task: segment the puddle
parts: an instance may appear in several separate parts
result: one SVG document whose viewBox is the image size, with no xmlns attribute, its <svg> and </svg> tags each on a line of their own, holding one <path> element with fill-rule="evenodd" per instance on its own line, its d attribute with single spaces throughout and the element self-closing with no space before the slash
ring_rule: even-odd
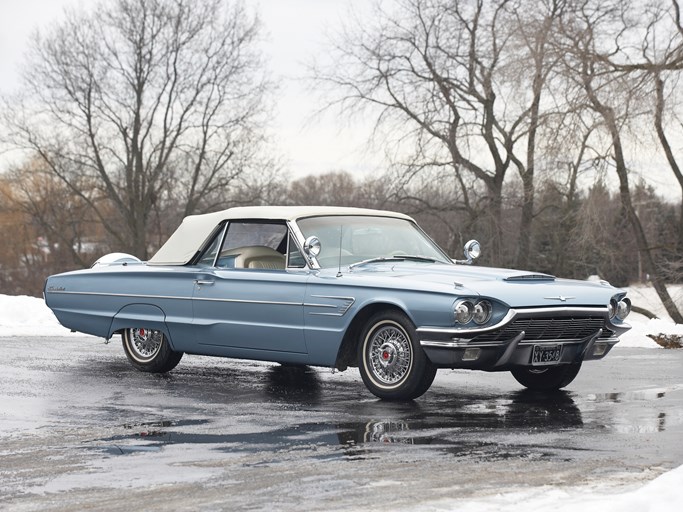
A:
<svg viewBox="0 0 683 512">
<path fill-rule="evenodd" d="M 167 445 L 188 444 L 215 445 L 217 450 L 257 452 L 267 449 L 277 450 L 282 449 L 290 450 L 315 445 L 338 445 L 339 441 L 333 426 L 318 423 L 284 428 L 266 432 L 240 433 L 185 432 L 178 430 L 163 430 L 164 425 L 176 427 L 189 424 L 203 424 L 208 422 L 204 420 L 200 423 L 194 421 L 184 422 L 153 422 L 136 426 L 150 426 L 149 430 L 127 434 L 117 435 L 97 440 L 97 444 L 102 443 L 107 451 L 112 447 L 121 448 L 126 453 L 147 450 L 151 451 L 158 450 Z M 142 445 L 128 443 L 142 439 L 150 443 Z"/>
<path fill-rule="evenodd" d="M 660 399 L 667 397 L 670 393 L 680 392 L 683 388 L 683 384 L 662 388 L 655 388 L 623 392 L 619 392 L 595 394 L 586 395 L 587 400 L 598 402 L 612 402 L 619 403 L 627 401 L 646 401 Z"/>
<path fill-rule="evenodd" d="M 655 388 L 628 392 L 576 396 L 584 411 L 576 404 L 574 394 L 566 391 L 549 394 L 525 390 L 498 394 L 463 394 L 456 396 L 435 393 L 428 401 L 409 403 L 362 401 L 347 403 L 342 407 L 329 403 L 308 407 L 283 408 L 279 400 L 263 404 L 269 414 L 281 414 L 281 427 L 265 431 L 256 423 L 253 428 L 256 432 L 244 431 L 250 426 L 241 424 L 239 431 L 211 419 L 171 420 L 166 419 L 127 423 L 114 435 L 93 441 L 89 447 L 120 455 L 161 450 L 169 445 L 202 445 L 211 450 L 234 453 L 270 453 L 279 461 L 291 454 L 306 459 L 340 459 L 351 460 L 382 457 L 397 450 L 423 450 L 476 460 L 535 459 L 572 459 L 578 457 L 583 445 L 575 440 L 585 429 L 618 432 L 661 432 L 681 424 L 682 419 L 659 410 L 643 410 L 642 401 L 662 402 L 674 391 L 670 388 Z M 288 369 L 263 372 L 269 384 L 268 396 L 286 399 L 286 392 L 295 393 L 307 385 L 314 388 L 299 396 L 308 400 L 317 395 L 315 378 L 302 369 Z M 621 404 L 617 407 L 597 407 L 596 403 Z M 289 380 L 302 378 L 295 387 Z"/>
<path fill-rule="evenodd" d="M 235 433 L 206 428 L 201 432 L 187 432 L 183 427 L 209 424 L 210 420 L 163 420 L 124 424 L 123 428 L 126 432 L 97 440 L 97 444 L 108 453 L 125 455 L 129 453 L 160 450 L 169 445 L 208 445 L 210 449 L 229 452 L 293 452 L 297 450 L 315 451 L 320 447 L 328 449 L 306 456 L 329 458 L 348 457 L 355 458 L 376 455 L 383 445 L 412 445 L 426 447 L 460 457 L 494 458 L 539 457 L 551 456 L 562 448 L 515 441 L 510 445 L 509 439 L 500 441 L 501 435 L 524 439 L 526 435 L 583 428 L 582 415 L 569 393 L 563 392 L 547 396 L 524 391 L 503 396 L 491 397 L 487 399 L 464 397 L 441 404 L 438 400 L 427 407 L 408 404 L 374 403 L 370 409 L 364 405 L 356 414 L 361 417 L 369 412 L 387 417 L 369 418 L 359 421 L 313 421 L 262 432 L 243 432 Z M 296 417 L 288 418 L 285 411 L 283 421 L 296 422 Z"/>
</svg>

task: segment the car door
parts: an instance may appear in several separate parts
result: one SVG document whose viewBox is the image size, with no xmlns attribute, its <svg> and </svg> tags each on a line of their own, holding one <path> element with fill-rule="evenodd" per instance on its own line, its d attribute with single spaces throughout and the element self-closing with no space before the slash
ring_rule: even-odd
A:
<svg viewBox="0 0 683 512">
<path fill-rule="evenodd" d="M 193 304 L 193 335 L 197 344 L 204 347 L 221 347 L 230 350 L 222 354 L 269 359 L 276 357 L 263 354 L 275 352 L 307 354 L 303 326 L 303 304 L 308 274 L 306 269 L 288 265 L 288 261 L 295 261 L 289 254 L 288 247 L 293 243 L 286 222 L 246 221 L 230 221 L 221 235 L 223 241 L 211 243 L 207 254 L 201 258 L 194 285 Z"/>
</svg>

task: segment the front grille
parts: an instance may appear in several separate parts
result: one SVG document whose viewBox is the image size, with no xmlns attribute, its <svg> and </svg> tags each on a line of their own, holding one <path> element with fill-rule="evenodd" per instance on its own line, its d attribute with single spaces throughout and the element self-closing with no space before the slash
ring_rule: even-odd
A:
<svg viewBox="0 0 683 512">
<path fill-rule="evenodd" d="M 609 338 L 615 333 L 605 327 L 605 319 L 601 317 L 564 317 L 562 318 L 542 318 L 538 319 L 526 318 L 515 320 L 500 330 L 480 335 L 473 339 L 472 342 L 483 343 L 492 343 L 509 340 L 515 337 L 521 332 L 525 332 L 524 341 L 573 341 L 583 339 L 596 333 L 600 329 L 604 330 L 599 338 Z"/>
</svg>

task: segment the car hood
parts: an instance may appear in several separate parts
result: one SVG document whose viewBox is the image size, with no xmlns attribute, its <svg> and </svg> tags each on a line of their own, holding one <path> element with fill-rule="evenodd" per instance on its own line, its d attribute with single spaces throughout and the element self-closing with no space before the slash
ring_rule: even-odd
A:
<svg viewBox="0 0 683 512">
<path fill-rule="evenodd" d="M 611 297 L 621 291 L 605 282 L 582 281 L 558 278 L 545 274 L 516 270 L 485 267 L 404 262 L 382 262 L 367 264 L 342 275 L 347 280 L 357 284 L 381 286 L 446 293 L 456 296 L 482 296 L 496 299 L 512 307 L 536 307 L 545 305 L 572 306 L 607 306 Z"/>
</svg>

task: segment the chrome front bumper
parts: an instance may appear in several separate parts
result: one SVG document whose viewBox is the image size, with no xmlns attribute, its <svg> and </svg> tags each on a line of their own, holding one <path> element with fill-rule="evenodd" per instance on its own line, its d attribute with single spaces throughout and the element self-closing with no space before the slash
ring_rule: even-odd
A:
<svg viewBox="0 0 683 512">
<path fill-rule="evenodd" d="M 531 353 L 535 345 L 562 345 L 562 356 L 558 364 L 567 364 L 604 357 L 619 340 L 617 336 L 631 328 L 625 324 L 615 325 L 609 319 L 607 308 L 573 307 L 511 309 L 503 319 L 493 326 L 472 329 L 431 327 L 421 327 L 417 329 L 421 345 L 433 363 L 441 367 L 481 369 L 494 371 L 508 369 L 515 366 L 531 366 Z M 518 324 L 528 325 L 529 333 L 523 330 L 515 331 L 512 327 Z M 496 332 L 502 333 L 502 338 L 497 337 Z M 582 336 L 571 336 L 580 332 Z"/>
</svg>

